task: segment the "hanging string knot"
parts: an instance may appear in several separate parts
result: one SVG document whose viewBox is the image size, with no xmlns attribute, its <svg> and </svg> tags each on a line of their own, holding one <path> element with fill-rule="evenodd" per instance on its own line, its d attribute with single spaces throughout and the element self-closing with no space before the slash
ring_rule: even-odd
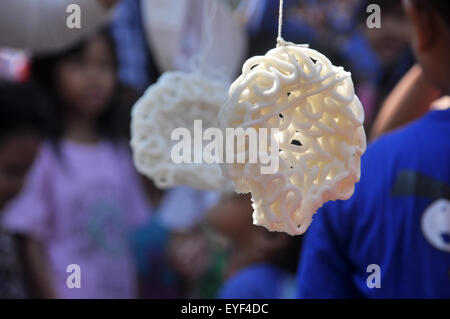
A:
<svg viewBox="0 0 450 319">
<path fill-rule="evenodd" d="M 304 47 L 308 48 L 310 46 L 307 44 L 296 44 L 292 42 L 286 41 L 283 39 L 282 34 L 283 11 L 283 0 L 280 0 L 279 5 L 279 10 L 278 29 L 278 35 L 276 40 L 277 42 L 277 47 L 284 46 L 293 46 Z"/>
</svg>

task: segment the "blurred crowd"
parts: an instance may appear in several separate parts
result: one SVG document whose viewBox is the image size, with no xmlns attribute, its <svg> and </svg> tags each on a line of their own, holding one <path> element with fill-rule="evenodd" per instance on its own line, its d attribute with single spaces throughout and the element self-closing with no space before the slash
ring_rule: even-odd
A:
<svg viewBox="0 0 450 319">
<path fill-rule="evenodd" d="M 85 21 L 93 24 L 78 30 L 64 30 L 77 36 L 59 45 L 7 43 L 5 33 L 14 37 L 14 30 L 0 29 L 0 69 L 0 204 L 2 220 L 0 231 L 0 298 L 294 298 L 296 294 L 296 276 L 303 237 L 270 232 L 252 224 L 252 203 L 249 195 L 200 191 L 184 186 L 163 190 L 135 171 L 129 146 L 130 111 L 136 99 L 167 70 L 189 70 L 189 59 L 202 44 L 203 1 L 130 0 L 100 1 L 96 4 L 99 17 L 91 17 Z M 403 121 L 393 123 L 386 105 L 394 88 L 406 78 L 423 79 L 409 43 L 409 25 L 400 1 L 371 1 L 381 4 L 382 28 L 367 28 L 367 0 L 284 0 L 283 38 L 287 41 L 307 44 L 323 53 L 336 65 L 341 65 L 351 72 L 357 94 L 365 110 L 365 128 L 369 139 L 373 139 L 425 113 L 425 108 L 402 114 Z M 223 60 L 230 81 L 239 74 L 242 63 L 250 56 L 262 55 L 275 46 L 278 26 L 278 0 L 219 0 L 212 52 L 206 63 L 217 65 Z M 80 265 L 82 289 L 69 288 L 67 265 Z M 439 97 L 439 91 L 424 82 L 426 101 Z M 52 32 L 48 37 L 55 43 L 59 36 Z"/>
</svg>

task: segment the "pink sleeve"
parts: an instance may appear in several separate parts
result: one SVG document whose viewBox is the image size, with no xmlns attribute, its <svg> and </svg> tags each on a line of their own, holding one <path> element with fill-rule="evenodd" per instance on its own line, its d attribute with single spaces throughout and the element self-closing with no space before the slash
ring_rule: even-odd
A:
<svg viewBox="0 0 450 319">
<path fill-rule="evenodd" d="M 149 201 L 145 193 L 143 182 L 137 172 L 134 165 L 130 152 L 126 148 L 126 152 L 124 152 L 124 162 L 125 164 L 124 173 L 126 173 L 126 177 L 125 181 L 126 185 L 127 211 L 127 218 L 129 225 L 134 227 L 145 223 L 150 216 L 151 209 L 150 206 Z"/>
<path fill-rule="evenodd" d="M 38 240 L 44 240 L 49 235 L 50 227 L 49 219 L 50 213 L 48 195 L 48 185 L 46 179 L 50 149 L 48 145 L 42 145 L 39 153 L 33 165 L 28 174 L 27 180 L 21 193 L 8 204 L 2 214 L 2 226 L 9 232 L 15 234 L 20 234 L 32 237 Z"/>
</svg>

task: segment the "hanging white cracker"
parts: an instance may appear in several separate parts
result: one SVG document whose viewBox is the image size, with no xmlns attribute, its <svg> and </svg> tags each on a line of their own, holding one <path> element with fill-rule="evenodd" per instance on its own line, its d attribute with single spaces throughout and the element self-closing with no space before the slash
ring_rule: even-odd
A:
<svg viewBox="0 0 450 319">
<path fill-rule="evenodd" d="M 249 128 L 279 128 L 279 133 L 274 137 L 278 142 L 280 150 L 272 150 L 279 153 L 279 170 L 273 174 L 261 174 L 261 163 L 239 163 L 222 165 L 223 174 L 232 180 L 236 191 L 242 193 L 251 192 L 254 211 L 253 216 L 254 224 L 263 226 L 272 231 L 281 231 L 293 235 L 304 233 L 312 221 L 312 216 L 326 201 L 349 198 L 353 193 L 355 183 L 360 179 L 360 158 L 366 147 L 366 139 L 363 127 L 364 115 L 362 106 L 354 91 L 353 83 L 349 72 L 344 71 L 342 67 L 336 67 L 322 54 L 308 47 L 286 43 L 279 35 L 278 47 L 267 52 L 265 56 L 252 57 L 243 64 L 242 74 L 230 87 L 228 100 L 222 107 L 219 119 L 222 128 L 236 127 Z"/>
<path fill-rule="evenodd" d="M 216 81 L 208 78 L 199 73 L 188 73 L 177 71 L 164 73 L 156 84 L 152 85 L 135 105 L 132 111 L 132 137 L 131 144 L 133 151 L 135 165 L 139 171 L 152 179 L 158 187 L 165 188 L 177 185 L 189 185 L 198 189 L 221 189 L 225 182 L 218 164 L 193 164 L 185 163 L 175 164 L 171 157 L 172 147 L 179 141 L 171 141 L 172 130 L 179 127 L 187 128 L 193 136 L 194 120 L 202 119 L 202 128 L 217 127 L 217 115 L 221 106 L 226 98 L 226 84 L 220 81 Z"/>
<path fill-rule="evenodd" d="M 132 135 L 131 144 L 133 151 L 135 165 L 139 171 L 153 180 L 158 187 L 166 188 L 178 185 L 188 185 L 194 188 L 208 190 L 222 190 L 227 181 L 222 175 L 219 164 L 193 163 L 177 163 L 172 159 L 172 147 L 181 141 L 171 139 L 173 131 L 177 128 L 185 128 L 189 130 L 192 142 L 194 135 L 194 120 L 202 120 L 202 130 L 218 126 L 218 113 L 227 96 L 228 83 L 214 72 L 218 70 L 210 70 L 203 64 L 211 43 L 211 34 L 206 34 L 210 37 L 203 40 L 205 46 L 200 53 L 191 60 L 193 72 L 173 71 L 165 72 L 156 83 L 148 88 L 144 94 L 133 107 L 131 129 Z M 206 24 L 203 31 L 210 32 L 216 5 L 215 1 L 211 1 L 210 16 L 206 11 Z M 202 152 L 204 148 L 192 150 L 192 162 L 194 158 L 194 152 Z"/>
</svg>

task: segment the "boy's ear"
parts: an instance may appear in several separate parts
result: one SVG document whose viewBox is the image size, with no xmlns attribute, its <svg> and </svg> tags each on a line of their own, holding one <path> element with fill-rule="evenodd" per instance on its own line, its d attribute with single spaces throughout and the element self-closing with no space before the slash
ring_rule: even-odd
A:
<svg viewBox="0 0 450 319">
<path fill-rule="evenodd" d="M 415 43 L 415 47 L 420 50 L 426 50 L 433 44 L 436 39 L 437 33 L 438 32 L 434 14 L 426 5 L 420 1 L 410 0 L 403 0 L 403 5 L 405 9 L 407 15 L 410 19 L 413 30 L 413 40 Z"/>
</svg>

